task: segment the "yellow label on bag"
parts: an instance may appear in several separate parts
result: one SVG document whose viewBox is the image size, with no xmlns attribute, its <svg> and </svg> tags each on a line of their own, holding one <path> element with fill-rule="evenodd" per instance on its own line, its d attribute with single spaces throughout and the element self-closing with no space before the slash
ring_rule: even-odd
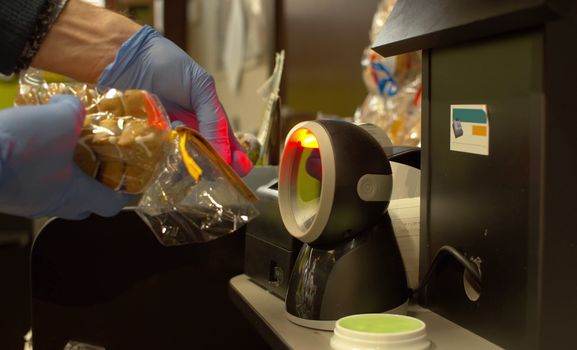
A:
<svg viewBox="0 0 577 350">
<path fill-rule="evenodd" d="M 194 178 L 196 182 L 200 182 L 200 177 L 202 174 L 202 170 L 194 160 L 188 153 L 186 149 L 187 135 L 188 134 L 184 133 L 180 138 L 179 145 L 183 161 L 190 175 Z"/>
<path fill-rule="evenodd" d="M 247 199 L 251 201 L 257 200 L 256 196 L 249 187 L 245 184 L 237 173 L 219 156 L 217 151 L 212 146 L 202 135 L 195 130 L 187 127 L 179 126 L 176 131 L 172 131 L 171 138 L 179 137 L 179 150 L 188 172 L 198 183 L 202 174 L 202 170 L 186 149 L 186 145 L 189 141 L 198 151 L 205 155 L 210 161 L 212 166 L 216 167 L 232 186 L 233 186 Z"/>
<path fill-rule="evenodd" d="M 190 175 L 197 183 L 200 182 L 200 178 L 202 174 L 202 170 L 190 155 L 187 150 L 186 146 L 188 134 L 185 130 L 181 129 L 178 131 L 172 131 L 171 136 L 173 139 L 179 136 L 179 149 L 184 163 L 187 170 Z"/>
</svg>

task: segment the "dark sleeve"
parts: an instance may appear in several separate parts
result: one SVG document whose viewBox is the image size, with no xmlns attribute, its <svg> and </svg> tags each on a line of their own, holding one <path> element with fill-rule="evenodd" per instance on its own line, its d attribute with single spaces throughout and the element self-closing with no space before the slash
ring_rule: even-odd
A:
<svg viewBox="0 0 577 350">
<path fill-rule="evenodd" d="M 40 46 L 42 40 L 60 13 L 67 0 L 0 0 L 0 73 L 7 75 L 19 71 L 28 67 L 30 62 Z"/>
</svg>

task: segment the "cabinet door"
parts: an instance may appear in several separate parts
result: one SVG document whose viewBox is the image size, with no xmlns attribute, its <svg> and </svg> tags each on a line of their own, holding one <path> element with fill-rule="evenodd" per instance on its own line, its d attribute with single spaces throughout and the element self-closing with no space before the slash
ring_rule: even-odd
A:
<svg viewBox="0 0 577 350">
<path fill-rule="evenodd" d="M 423 147 L 428 147 L 424 161 L 425 214 L 424 222 L 425 246 L 430 258 L 442 245 L 450 245 L 465 253 L 467 258 L 479 261 L 482 277 L 482 289 L 478 300 L 472 301 L 464 292 L 463 269 L 449 261 L 442 264 L 430 287 L 430 308 L 451 320 L 506 349 L 533 349 L 536 324 L 537 244 L 539 232 L 540 170 L 542 159 L 540 149 L 543 120 L 542 77 L 543 38 L 541 33 L 536 31 L 498 37 L 454 47 L 431 50 L 429 58 L 430 97 L 429 118 L 425 123 L 427 139 Z M 451 105 L 485 105 L 487 110 L 488 155 L 483 155 L 451 150 L 451 138 L 455 139 L 454 122 L 451 113 Z"/>
</svg>

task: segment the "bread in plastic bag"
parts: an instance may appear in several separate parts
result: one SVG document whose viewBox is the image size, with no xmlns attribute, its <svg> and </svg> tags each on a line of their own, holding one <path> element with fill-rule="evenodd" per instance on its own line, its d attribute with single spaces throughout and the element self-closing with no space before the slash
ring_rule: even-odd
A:
<svg viewBox="0 0 577 350">
<path fill-rule="evenodd" d="M 156 97 L 144 90 L 128 90 L 124 91 L 102 88 L 76 82 L 49 82 L 44 79 L 42 70 L 31 70 L 20 78 L 19 90 L 14 105 L 47 104 L 51 97 L 58 94 L 74 95 L 80 99 L 87 111 L 83 126 L 75 151 L 74 160 L 83 171 L 114 190 L 137 194 L 143 192 L 154 177 L 158 164 L 166 156 L 170 126 L 169 118 Z"/>
<path fill-rule="evenodd" d="M 46 104 L 54 94 L 67 94 L 77 96 L 86 107 L 86 118 L 75 151 L 74 160 L 82 170 L 112 189 L 142 195 L 135 210 L 151 229 L 160 242 L 167 246 L 206 242 L 236 231 L 259 214 L 253 203 L 257 198 L 231 167 L 226 164 L 205 138 L 195 130 L 183 126 L 171 131 L 170 121 L 159 100 L 153 95 L 143 90 L 120 90 L 104 88 L 71 81 L 47 82 L 43 71 L 30 70 L 20 78 L 19 92 L 14 105 Z"/>
</svg>

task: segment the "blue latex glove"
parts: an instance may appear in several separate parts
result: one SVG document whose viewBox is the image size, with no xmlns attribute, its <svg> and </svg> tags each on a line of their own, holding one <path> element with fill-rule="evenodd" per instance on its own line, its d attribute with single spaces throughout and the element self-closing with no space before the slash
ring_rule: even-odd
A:
<svg viewBox="0 0 577 350">
<path fill-rule="evenodd" d="M 234 135 L 223 107 L 218 98 L 213 77 L 176 45 L 149 26 L 144 26 L 120 47 L 114 61 L 106 68 L 98 81 L 98 85 L 123 89 L 137 88 L 147 90 L 155 94 L 160 98 L 172 121 L 178 120 L 198 130 L 213 146 L 221 156 L 239 175 L 244 176 L 251 170 L 252 164 Z"/>
<path fill-rule="evenodd" d="M 73 161 L 74 150 L 84 121 L 85 109 L 78 99 L 72 96 L 56 96 L 46 105 L 16 107 L 0 111 L 0 212 L 32 218 L 48 216 L 56 216 L 68 219 L 82 219 L 93 213 L 103 216 L 112 216 L 122 209 L 133 196 L 115 192 L 84 173 Z"/>
</svg>

